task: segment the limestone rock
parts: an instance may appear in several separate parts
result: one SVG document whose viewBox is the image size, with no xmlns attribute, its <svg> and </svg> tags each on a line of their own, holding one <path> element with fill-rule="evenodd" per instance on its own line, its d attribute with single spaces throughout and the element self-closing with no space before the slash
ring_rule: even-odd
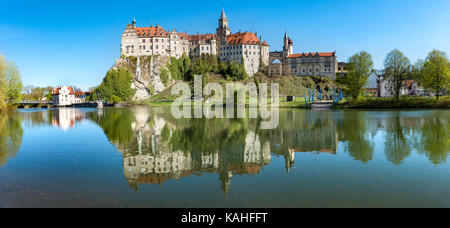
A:
<svg viewBox="0 0 450 228">
<path fill-rule="evenodd" d="M 143 56 L 138 58 L 136 57 L 130 57 L 123 59 L 117 59 L 114 68 L 123 67 L 127 68 L 131 72 L 133 76 L 131 87 L 136 90 L 135 97 L 134 95 L 133 100 L 143 100 L 147 99 L 156 94 L 160 93 L 166 89 L 166 87 L 161 80 L 160 76 L 162 69 L 167 69 L 167 65 L 168 59 L 164 57 L 158 56 Z"/>
</svg>

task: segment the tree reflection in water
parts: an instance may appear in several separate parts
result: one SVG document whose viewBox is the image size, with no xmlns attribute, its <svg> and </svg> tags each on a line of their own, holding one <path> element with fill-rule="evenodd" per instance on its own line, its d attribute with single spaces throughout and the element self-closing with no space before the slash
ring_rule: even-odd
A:
<svg viewBox="0 0 450 228">
<path fill-rule="evenodd" d="M 54 126 L 64 130 L 71 130 L 78 123 L 87 118 L 101 127 L 108 139 L 122 153 L 124 174 L 132 189 L 138 190 L 141 183 L 161 184 L 169 180 L 205 173 L 217 173 L 226 197 L 230 187 L 232 178 L 237 175 L 258 175 L 272 160 L 272 155 L 284 157 L 286 172 L 290 171 L 294 164 L 296 154 L 305 152 L 335 154 L 341 150 L 354 159 L 366 163 L 370 162 L 374 156 L 375 145 L 379 148 L 383 148 L 387 160 L 396 165 L 404 163 L 408 157 L 415 153 L 426 155 L 433 164 L 439 165 L 446 162 L 450 149 L 450 133 L 448 127 L 450 116 L 446 110 L 438 111 L 415 111 L 411 112 L 389 111 L 385 112 L 367 111 L 297 110 L 284 110 L 280 112 L 279 128 L 272 130 L 260 130 L 261 120 L 255 119 L 174 119 L 168 108 L 125 108 L 123 109 L 61 109 L 35 112 L 19 111 L 0 115 L 0 166 L 6 164 L 8 160 L 17 154 L 21 145 L 23 133 L 22 122 L 26 128 L 46 126 Z"/>
<path fill-rule="evenodd" d="M 21 146 L 22 142 L 23 130 L 21 124 L 22 119 L 20 115 L 15 115 L 11 113 L 1 113 L 0 118 L 0 166 L 2 166 L 8 162 L 8 160 L 16 156 Z"/>
<path fill-rule="evenodd" d="M 365 163 L 369 162 L 373 159 L 374 147 L 372 140 L 368 137 L 370 133 L 368 124 L 370 120 L 366 117 L 364 112 L 355 112 L 351 111 L 346 113 L 337 120 L 337 131 L 339 141 L 344 142 L 345 147 L 344 150 L 352 157 L 356 160 L 359 160 Z"/>
</svg>

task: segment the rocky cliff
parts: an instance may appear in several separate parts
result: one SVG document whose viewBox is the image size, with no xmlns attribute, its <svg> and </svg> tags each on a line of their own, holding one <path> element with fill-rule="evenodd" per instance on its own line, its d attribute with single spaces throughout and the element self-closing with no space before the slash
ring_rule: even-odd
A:
<svg viewBox="0 0 450 228">
<path fill-rule="evenodd" d="M 124 57 L 120 59 L 117 59 L 115 64 L 113 68 L 123 67 L 127 69 L 132 73 L 133 77 L 131 88 L 136 90 L 135 97 L 134 95 L 133 100 L 142 100 L 150 98 L 150 97 L 163 91 L 166 87 L 161 79 L 161 74 L 162 70 L 167 70 L 167 65 L 168 59 L 160 56 L 144 56 L 139 58 L 135 57 Z"/>
</svg>

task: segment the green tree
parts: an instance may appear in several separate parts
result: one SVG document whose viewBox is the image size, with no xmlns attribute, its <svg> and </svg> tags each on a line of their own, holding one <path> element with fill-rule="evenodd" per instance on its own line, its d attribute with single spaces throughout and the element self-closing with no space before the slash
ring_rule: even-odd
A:
<svg viewBox="0 0 450 228">
<path fill-rule="evenodd" d="M 5 109 L 6 107 L 6 101 L 5 103 L 6 97 L 6 88 L 7 82 L 6 84 L 7 67 L 5 59 L 1 54 L 0 57 L 0 110 Z"/>
<path fill-rule="evenodd" d="M 122 99 L 119 97 L 115 95 L 112 95 L 111 100 L 114 104 L 118 104 L 122 102 Z"/>
<path fill-rule="evenodd" d="M 18 103 L 21 99 L 22 95 L 21 94 L 23 87 L 20 74 L 17 68 L 14 64 L 10 63 L 9 66 L 8 73 L 6 79 L 7 84 L 6 93 L 6 100 L 10 103 Z"/>
<path fill-rule="evenodd" d="M 449 87 L 450 83 L 450 63 L 448 58 L 445 52 L 434 50 L 429 53 L 423 65 L 421 72 L 419 82 L 420 80 L 421 85 L 435 93 L 437 100 L 440 96 L 440 92 L 444 90 Z"/>
<path fill-rule="evenodd" d="M 248 78 L 248 77 L 245 67 L 245 62 L 243 57 L 241 57 L 241 60 L 240 64 L 242 79 L 240 80 L 244 80 Z"/>
<path fill-rule="evenodd" d="M 35 87 L 31 92 L 31 99 L 34 100 L 41 100 L 48 94 L 45 94 L 45 89 L 40 87 Z"/>
<path fill-rule="evenodd" d="M 385 77 L 391 80 L 393 84 L 392 89 L 396 99 L 399 100 L 402 91 L 405 85 L 404 83 L 407 78 L 411 75 L 411 65 L 409 59 L 400 52 L 397 48 L 389 53 L 387 55 L 384 61 L 385 73 Z"/>
<path fill-rule="evenodd" d="M 161 76 L 161 80 L 165 87 L 166 86 L 169 84 L 169 71 L 165 69 L 162 69 L 161 71 L 160 78 Z"/>
<path fill-rule="evenodd" d="M 8 113 L 0 115 L 0 166 L 1 166 L 7 163 L 8 159 L 12 158 L 16 155 L 20 148 L 22 142 L 23 130 L 21 124 L 22 120 L 20 115 L 16 115 L 13 113 Z"/>
<path fill-rule="evenodd" d="M 368 52 L 362 51 L 356 54 L 355 54 L 349 58 L 347 66 L 348 68 L 348 72 L 342 80 L 343 85 L 345 86 L 348 94 L 355 100 L 357 100 L 359 96 L 363 91 L 366 84 L 369 76 L 373 68 L 373 61 L 371 56 Z"/>
<path fill-rule="evenodd" d="M 125 68 L 120 67 L 118 68 L 109 70 L 104 79 L 102 83 L 91 95 L 89 100 L 97 100 L 99 95 L 102 100 L 106 100 L 111 101 L 113 95 L 117 96 L 123 101 L 128 101 L 132 99 L 135 93 L 135 90 L 131 88 L 132 79 L 133 77 L 129 70 Z"/>
<path fill-rule="evenodd" d="M 337 122 L 338 140 L 344 142 L 344 150 L 349 153 L 350 156 L 357 160 L 367 163 L 373 159 L 374 146 L 372 142 L 369 137 L 368 125 L 367 121 L 368 117 L 362 112 L 349 112 L 347 117 Z"/>
</svg>

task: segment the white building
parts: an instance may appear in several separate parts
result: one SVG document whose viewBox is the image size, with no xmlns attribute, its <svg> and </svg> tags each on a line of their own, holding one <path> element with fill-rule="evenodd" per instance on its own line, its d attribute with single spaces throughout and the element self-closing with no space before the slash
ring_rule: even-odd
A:
<svg viewBox="0 0 450 228">
<path fill-rule="evenodd" d="M 135 19 L 131 24 L 128 24 L 122 36 L 121 45 L 121 55 L 126 57 L 133 56 L 151 56 L 156 55 L 179 58 L 185 55 L 194 59 L 203 55 L 212 55 L 219 56 L 221 61 L 232 61 L 240 63 L 243 58 L 247 74 L 251 76 L 259 70 L 261 60 L 265 65 L 269 65 L 269 45 L 258 38 L 256 33 L 248 32 L 238 33 L 232 34 L 228 24 L 228 20 L 223 9 L 219 20 L 219 25 L 215 34 L 203 34 L 189 35 L 187 33 L 180 33 L 175 30 L 168 32 L 158 25 L 147 27 L 137 27 Z"/>
<path fill-rule="evenodd" d="M 75 96 L 75 93 L 72 87 L 65 86 L 62 86 L 58 87 L 52 91 L 52 101 L 53 105 L 60 106 L 69 106 L 73 104 L 82 103 L 86 102 L 84 98 L 79 98 Z"/>
<path fill-rule="evenodd" d="M 395 96 L 394 83 L 390 78 L 385 78 L 385 76 L 383 75 L 379 75 L 378 79 L 379 97 L 393 97 Z M 408 94 L 408 90 L 405 85 L 403 87 L 400 92 L 400 94 L 401 96 L 406 95 Z"/>
</svg>

